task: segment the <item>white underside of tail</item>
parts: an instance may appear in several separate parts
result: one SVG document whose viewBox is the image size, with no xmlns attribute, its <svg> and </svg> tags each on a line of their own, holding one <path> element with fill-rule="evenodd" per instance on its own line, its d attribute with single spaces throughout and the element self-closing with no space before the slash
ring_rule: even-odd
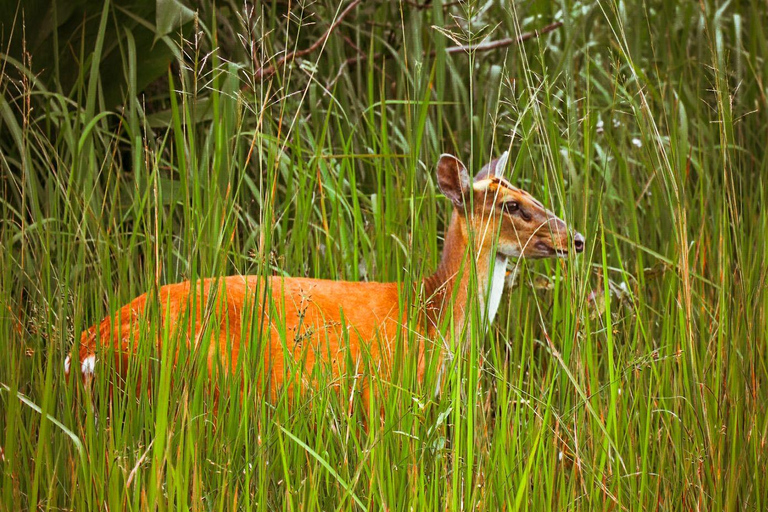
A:
<svg viewBox="0 0 768 512">
<path fill-rule="evenodd" d="M 88 378 L 93 376 L 95 369 L 95 354 L 87 357 L 82 361 L 81 366 L 81 372 L 84 378 Z M 68 377 L 70 373 L 71 367 L 71 356 L 69 355 L 65 358 L 64 365 L 64 371 L 66 376 Z"/>
</svg>

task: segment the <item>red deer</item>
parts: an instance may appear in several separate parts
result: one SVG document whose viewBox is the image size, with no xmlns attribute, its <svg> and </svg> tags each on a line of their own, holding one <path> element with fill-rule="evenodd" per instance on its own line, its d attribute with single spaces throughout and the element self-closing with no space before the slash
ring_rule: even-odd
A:
<svg viewBox="0 0 768 512">
<path fill-rule="evenodd" d="M 453 210 L 445 235 L 441 261 L 433 275 L 412 283 L 347 282 L 316 279 L 236 275 L 161 286 L 157 299 L 146 293 L 84 332 L 76 346 L 81 373 L 89 381 L 100 358 L 114 353 L 117 373 L 125 373 L 146 322 L 145 311 L 148 301 L 158 300 L 162 329 L 174 334 L 182 324 L 187 345 L 194 351 L 205 329 L 211 333 L 207 356 L 209 372 L 218 359 L 234 373 L 239 355 L 253 332 L 262 332 L 264 365 L 271 394 L 284 387 L 290 392 L 295 382 L 305 386 L 317 362 L 330 365 L 334 378 L 358 371 L 347 367 L 347 362 L 359 363 L 364 352 L 370 363 L 387 372 L 392 361 L 395 343 L 408 311 L 407 297 L 418 302 L 421 312 L 420 333 L 430 339 L 451 322 L 455 333 L 462 330 L 474 297 L 470 297 L 470 279 L 475 277 L 485 325 L 492 323 L 501 299 L 508 258 L 542 258 L 563 257 L 584 251 L 584 236 L 570 232 L 567 225 L 528 193 L 513 186 L 501 175 L 508 161 L 506 153 L 483 168 L 473 181 L 464 165 L 454 156 L 443 154 L 437 165 L 437 184 L 444 195 L 452 202 Z M 419 380 L 424 375 L 423 353 L 418 366 Z M 66 357 L 65 368 L 68 377 L 72 358 Z M 252 321 L 260 321 L 262 329 L 252 329 Z M 475 258 L 474 266 L 467 264 L 469 258 Z M 156 340 L 159 345 L 163 338 L 159 332 Z"/>
</svg>

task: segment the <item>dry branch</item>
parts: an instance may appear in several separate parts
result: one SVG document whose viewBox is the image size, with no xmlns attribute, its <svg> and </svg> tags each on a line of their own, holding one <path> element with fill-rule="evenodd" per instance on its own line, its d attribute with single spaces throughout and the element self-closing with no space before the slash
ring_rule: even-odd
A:
<svg viewBox="0 0 768 512">
<path fill-rule="evenodd" d="M 254 82 L 268 78 L 275 74 L 281 66 L 315 51 L 323 45 L 331 34 L 351 11 L 360 4 L 362 0 L 353 0 L 339 15 L 336 19 L 328 28 L 321 38 L 305 49 L 289 53 L 279 58 L 271 66 L 259 68 L 253 75 Z M 466 45 L 447 47 L 444 51 L 449 54 L 489 51 L 519 43 L 539 37 L 544 34 L 554 31 L 562 26 L 563 22 L 555 22 L 540 29 L 522 34 L 516 37 L 490 41 L 476 45 Z M 368 55 L 362 53 L 356 56 L 348 58 L 343 64 L 341 69 L 348 65 L 359 63 L 368 59 Z M 380 53 L 375 55 L 373 59 L 390 58 L 389 54 Z M 429 55 L 433 56 L 437 54 L 434 49 Z"/>
<path fill-rule="evenodd" d="M 562 22 L 555 22 L 540 29 L 522 34 L 518 37 L 502 39 L 474 45 L 467 45 L 447 47 L 444 51 L 449 54 L 477 52 L 481 52 L 488 51 L 524 42 L 528 40 L 536 38 L 560 28 L 563 24 Z M 357 56 L 348 58 L 341 67 L 354 64 L 364 61 L 368 59 L 368 55 L 362 54 Z M 374 57 L 374 61 L 383 58 L 392 58 L 391 54 L 377 53 Z M 434 49 L 429 55 L 433 56 L 437 55 Z"/>
<path fill-rule="evenodd" d="M 445 52 L 450 54 L 488 51 L 523 42 L 533 38 L 537 38 L 544 34 L 548 33 L 562 26 L 563 22 L 555 22 L 540 29 L 522 34 L 514 38 L 507 38 L 474 45 L 466 45 L 449 47 L 445 49 Z M 430 54 L 435 56 L 435 50 Z"/>
<path fill-rule="evenodd" d="M 298 58 L 302 57 L 315 51 L 323 45 L 333 31 L 354 8 L 361 3 L 361 0 L 354 0 L 351 4 L 341 12 L 334 22 L 329 27 L 321 38 L 314 42 L 312 45 L 305 49 L 289 53 L 278 59 L 271 65 L 265 68 L 263 67 L 257 70 L 254 75 L 254 80 L 261 80 L 270 77 L 276 73 L 279 67 Z"/>
</svg>

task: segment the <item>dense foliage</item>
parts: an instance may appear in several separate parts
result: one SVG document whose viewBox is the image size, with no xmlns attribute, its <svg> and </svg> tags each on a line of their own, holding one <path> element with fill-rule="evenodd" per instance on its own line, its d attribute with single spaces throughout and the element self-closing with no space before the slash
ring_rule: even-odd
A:
<svg viewBox="0 0 768 512">
<path fill-rule="evenodd" d="M 358 2 L 334 0 L 257 2 L 156 0 L 54 2 L 38 0 L 0 5 L 0 245 L 0 509 L 227 510 L 763 510 L 766 506 L 766 368 L 768 216 L 765 212 L 768 122 L 768 42 L 762 33 L 768 17 L 763 2 L 563 1 Z M 267 402 L 256 385 L 215 377 L 221 397 L 215 411 L 204 361 L 192 353 L 187 364 L 163 365 L 148 342 L 138 356 L 156 377 L 150 394 L 111 393 L 108 371 L 99 372 L 92 390 L 62 376 L 63 361 L 76 335 L 132 298 L 165 283 L 234 273 L 385 281 L 418 279 L 436 266 L 449 204 L 436 193 L 433 167 L 440 152 L 456 153 L 475 170 L 503 150 L 511 150 L 510 176 L 587 236 L 587 251 L 577 259 L 516 264 L 518 286 L 504 297 L 496 323 L 488 333 L 476 321 L 440 376 L 443 393 L 434 396 L 435 373 L 419 384 L 406 356 L 397 382 L 384 382 L 371 411 L 361 411 L 353 388 L 335 392 L 324 386 L 297 404 Z M 158 330 L 156 310 L 146 330 Z"/>
</svg>

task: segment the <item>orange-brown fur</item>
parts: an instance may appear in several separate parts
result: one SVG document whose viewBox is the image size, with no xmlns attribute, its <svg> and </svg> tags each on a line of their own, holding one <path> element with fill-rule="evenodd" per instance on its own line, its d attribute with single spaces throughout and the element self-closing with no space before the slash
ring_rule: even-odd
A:
<svg viewBox="0 0 768 512">
<path fill-rule="evenodd" d="M 260 351 L 272 396 L 283 387 L 290 393 L 295 384 L 309 385 L 314 368 L 320 362 L 330 367 L 334 377 L 356 375 L 361 371 L 359 365 L 364 358 L 383 375 L 387 376 L 399 333 L 407 334 L 402 327 L 415 306 L 423 321 L 415 329 L 428 338 L 434 337 L 446 318 L 452 322 L 453 332 L 461 332 L 471 302 L 469 281 L 475 274 L 479 291 L 488 290 L 492 262 L 499 257 L 548 257 L 569 251 L 569 231 L 566 225 L 525 192 L 517 189 L 501 178 L 495 160 L 480 172 L 474 189 L 463 165 L 453 157 L 443 155 L 438 166 L 438 185 L 455 206 L 446 234 L 441 262 L 433 275 L 406 287 L 399 283 L 350 282 L 300 278 L 237 276 L 167 285 L 160 288 L 156 298 L 162 326 L 192 349 L 199 347 L 202 333 L 211 333 L 207 357 L 210 372 L 218 360 L 233 373 L 236 369 L 245 343 L 265 343 Z M 77 347 L 80 362 L 90 357 L 102 357 L 111 348 L 116 357 L 118 373 L 124 373 L 140 339 L 142 326 L 147 325 L 146 310 L 150 295 L 145 293 L 83 333 Z M 504 212 L 503 202 L 515 200 L 531 219 Z M 419 379 L 424 374 L 423 348 L 419 357 Z M 163 338 L 162 329 L 155 340 L 159 347 Z M 355 368 L 346 368 L 346 361 L 351 361 Z M 406 343 L 408 335 L 399 337 Z"/>
<path fill-rule="evenodd" d="M 270 389 L 277 391 L 284 377 L 300 370 L 294 362 L 302 361 L 301 372 L 292 376 L 300 383 L 303 378 L 301 374 L 310 375 L 317 360 L 330 361 L 335 376 L 339 375 L 339 363 L 348 359 L 359 360 L 363 349 L 368 350 L 371 361 L 385 361 L 380 352 L 390 350 L 389 344 L 395 339 L 399 322 L 398 287 L 396 283 L 371 283 L 322 280 L 316 279 L 244 276 L 231 276 L 223 278 L 198 281 L 193 308 L 189 307 L 192 302 L 192 284 L 188 281 L 159 288 L 160 327 L 156 343 L 160 345 L 164 328 L 169 324 L 171 336 L 182 335 L 182 341 L 196 347 L 205 326 L 211 333 L 207 359 L 210 372 L 218 359 L 234 373 L 237 368 L 242 342 L 259 329 L 251 329 L 255 325 L 262 325 L 265 336 L 264 356 L 269 361 Z M 128 368 L 128 357 L 136 351 L 135 343 L 140 339 L 140 330 L 147 322 L 145 315 L 149 295 L 145 293 L 120 309 L 114 317 L 109 317 L 82 333 L 79 349 L 79 361 L 100 352 L 98 345 L 111 345 L 116 356 L 116 367 L 122 373 Z M 293 368 L 286 370 L 286 351 L 290 353 Z M 271 298 L 260 304 L 266 285 Z M 184 333 L 175 332 L 179 327 L 187 329 Z"/>
</svg>

